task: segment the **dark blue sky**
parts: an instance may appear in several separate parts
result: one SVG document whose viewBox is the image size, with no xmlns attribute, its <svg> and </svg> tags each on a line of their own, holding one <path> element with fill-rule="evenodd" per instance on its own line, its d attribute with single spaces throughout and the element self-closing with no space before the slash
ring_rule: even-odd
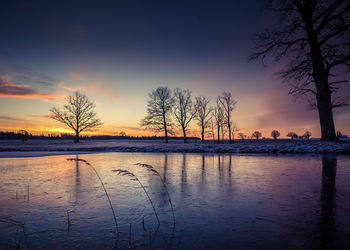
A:
<svg viewBox="0 0 350 250">
<path fill-rule="evenodd" d="M 127 59 L 143 56 L 152 59 L 168 57 L 169 61 L 205 59 L 227 56 L 239 59 L 245 59 L 251 46 L 249 38 L 252 34 L 261 29 L 265 21 L 262 16 L 263 1 L 257 1 L 90 1 L 22 1 L 8 1 L 2 4 L 2 10 L 0 16 L 0 28 L 2 32 L 2 38 L 0 42 L 1 54 L 17 57 L 21 54 L 32 56 L 36 55 L 38 59 L 62 53 L 77 57 L 89 58 L 118 56 Z"/>
</svg>

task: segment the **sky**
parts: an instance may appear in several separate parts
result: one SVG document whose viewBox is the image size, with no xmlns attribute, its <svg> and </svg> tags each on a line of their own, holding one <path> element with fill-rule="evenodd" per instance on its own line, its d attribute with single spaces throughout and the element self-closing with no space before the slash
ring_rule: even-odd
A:
<svg viewBox="0 0 350 250">
<path fill-rule="evenodd" d="M 317 112 L 308 109 L 306 100 L 296 100 L 288 94 L 289 87 L 274 76 L 280 67 L 276 64 L 265 67 L 246 60 L 253 49 L 252 36 L 275 22 L 275 16 L 263 8 L 264 2 L 260 0 L 238 1 L 92 1 L 15 1 L 2 2 L 0 17 L 0 131 L 15 131 L 23 128 L 34 134 L 46 133 L 64 133 L 69 131 L 65 126 L 50 118 L 50 107 L 63 107 L 67 96 L 76 91 L 80 91 L 96 102 L 96 112 L 104 124 L 94 134 L 118 134 L 123 131 L 130 135 L 153 135 L 155 133 L 140 127 L 140 121 L 146 115 L 148 95 L 151 91 L 159 86 L 188 89 L 192 91 L 193 96 L 203 95 L 209 97 L 213 106 L 217 96 L 224 91 L 229 91 L 237 102 L 232 118 L 242 132 L 250 136 L 255 129 L 261 131 L 264 137 L 270 137 L 271 130 L 278 129 L 283 137 L 290 131 L 301 134 L 308 130 L 316 137 L 321 136 Z M 350 108 L 337 109 L 334 114 L 336 129 L 350 136 Z M 199 129 L 195 122 L 191 122 L 189 135 L 199 136 Z"/>
</svg>

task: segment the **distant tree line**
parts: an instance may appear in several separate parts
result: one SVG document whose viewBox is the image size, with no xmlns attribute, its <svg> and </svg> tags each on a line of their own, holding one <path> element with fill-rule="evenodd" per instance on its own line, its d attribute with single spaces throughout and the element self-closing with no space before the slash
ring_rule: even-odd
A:
<svg viewBox="0 0 350 250">
<path fill-rule="evenodd" d="M 310 139 L 312 133 L 308 131 L 307 131 L 302 135 L 298 135 L 297 133 L 293 132 L 289 132 L 285 135 L 293 140 L 294 139 Z M 262 133 L 259 131 L 254 131 L 250 137 L 245 135 L 246 134 L 240 133 L 238 134 L 239 138 L 243 141 L 245 139 L 254 139 L 258 140 L 262 137 Z M 277 130 L 273 130 L 270 136 L 275 140 L 277 140 L 280 136 L 280 132 Z M 339 132 L 341 134 L 338 130 L 337 134 L 337 136 Z"/>
<path fill-rule="evenodd" d="M 58 134 L 48 133 L 50 134 L 44 134 L 34 135 L 29 133 L 25 130 L 21 130 L 17 132 L 0 131 L 0 140 L 19 140 L 26 141 L 34 139 L 66 139 L 75 140 L 75 135 L 73 134 L 62 133 Z M 105 140 L 117 139 L 140 140 L 159 140 L 166 139 L 162 136 L 131 136 L 125 135 L 121 136 L 119 132 L 119 135 L 95 135 L 91 136 L 87 135 L 79 135 L 80 139 L 94 139 Z M 200 140 L 200 137 L 187 137 L 187 140 L 195 141 Z M 175 140 L 183 140 L 183 137 L 172 136 L 168 139 Z"/>
</svg>

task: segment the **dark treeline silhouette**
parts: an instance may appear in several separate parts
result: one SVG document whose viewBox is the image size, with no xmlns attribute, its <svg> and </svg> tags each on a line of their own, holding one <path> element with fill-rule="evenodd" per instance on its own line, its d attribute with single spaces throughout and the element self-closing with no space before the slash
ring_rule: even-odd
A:
<svg viewBox="0 0 350 250">
<path fill-rule="evenodd" d="M 68 139 L 73 140 L 76 138 L 74 134 L 60 133 L 62 134 L 44 134 L 34 135 L 30 133 L 24 134 L 20 131 L 16 132 L 12 132 L 0 131 L 0 140 L 20 140 L 25 141 L 35 139 Z M 117 139 L 124 140 L 122 139 L 133 140 L 162 140 L 166 138 L 163 136 L 130 136 L 124 135 L 126 136 L 114 135 L 91 135 L 93 136 L 85 135 L 79 135 L 80 139 L 85 139 L 108 140 Z M 177 136 L 172 136 L 167 138 L 170 140 L 183 140 L 185 137 Z M 198 137 L 194 137 L 190 136 L 192 137 L 187 137 L 187 140 L 195 141 L 199 141 L 201 139 Z"/>
<path fill-rule="evenodd" d="M 24 130 L 20 130 L 21 131 L 15 132 L 0 131 L 0 140 L 13 140 L 11 139 L 18 140 L 27 141 L 33 139 L 75 139 L 75 135 L 71 134 L 64 133 L 58 134 L 44 134 L 34 135 Z M 80 136 L 80 138 L 90 138 L 89 136 L 83 135 L 85 136 Z M 27 132 L 25 133 L 23 133 L 23 131 Z"/>
</svg>

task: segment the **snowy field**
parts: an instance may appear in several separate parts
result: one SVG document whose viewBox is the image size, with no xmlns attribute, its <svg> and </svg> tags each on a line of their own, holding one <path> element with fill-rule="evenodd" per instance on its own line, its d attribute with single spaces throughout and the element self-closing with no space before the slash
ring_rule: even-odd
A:
<svg viewBox="0 0 350 250">
<path fill-rule="evenodd" d="M 0 142 L 0 157 L 35 156 L 67 154 L 77 152 L 83 153 L 106 152 L 173 152 L 204 153 L 317 153 L 350 153 L 350 141 L 332 142 L 320 142 L 315 140 L 305 141 L 277 140 L 279 141 L 267 140 L 245 140 L 244 142 L 236 140 L 234 144 L 218 144 L 212 141 L 202 144 L 198 141 L 193 141 L 185 145 L 182 140 L 172 140 L 167 144 L 162 141 L 128 140 L 83 140 L 79 143 L 74 143 L 70 140 L 32 140 L 24 142 L 16 140 L 4 140 Z"/>
</svg>

